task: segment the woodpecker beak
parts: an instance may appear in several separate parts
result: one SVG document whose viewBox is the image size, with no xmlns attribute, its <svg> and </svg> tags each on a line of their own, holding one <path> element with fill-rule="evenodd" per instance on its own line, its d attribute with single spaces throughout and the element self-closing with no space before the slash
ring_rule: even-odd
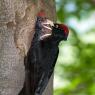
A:
<svg viewBox="0 0 95 95">
<path fill-rule="evenodd" d="M 54 25 L 55 24 L 51 21 L 47 19 L 43 21 L 42 24 L 42 32 L 40 37 L 40 41 L 41 40 L 45 39 L 51 36 L 52 34 L 52 28 Z"/>
<path fill-rule="evenodd" d="M 54 26 L 54 25 L 53 21 L 51 21 L 47 19 L 46 22 L 44 22 L 42 23 L 43 27 L 47 29 L 52 30 L 52 26 Z"/>
</svg>

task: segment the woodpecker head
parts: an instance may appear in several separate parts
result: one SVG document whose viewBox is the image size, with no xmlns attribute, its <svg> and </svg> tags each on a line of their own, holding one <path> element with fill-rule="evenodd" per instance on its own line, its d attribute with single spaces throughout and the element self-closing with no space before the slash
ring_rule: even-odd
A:
<svg viewBox="0 0 95 95">
<path fill-rule="evenodd" d="M 61 40 L 67 40 L 68 35 L 69 31 L 68 27 L 67 26 L 63 24 L 59 24 L 55 23 L 52 29 L 52 35 L 53 35 L 57 38 Z"/>
<path fill-rule="evenodd" d="M 42 39 L 49 37 L 51 37 L 51 36 L 61 41 L 62 40 L 67 40 L 68 35 L 69 31 L 68 27 L 66 25 L 62 24 L 53 23 L 53 22 L 47 19 L 44 21 L 46 22 L 42 22 L 43 29 L 48 31 L 44 33 L 46 34 L 42 35 Z"/>
<path fill-rule="evenodd" d="M 46 18 L 44 12 L 40 12 L 38 15 L 38 19 L 37 17 L 38 21 L 38 26 L 40 26 L 41 30 L 40 36 L 40 40 L 43 40 L 48 38 L 53 37 L 59 40 L 59 41 L 63 40 L 67 40 L 68 35 L 69 31 L 68 27 L 66 25 L 62 24 L 53 23 L 52 21 Z"/>
</svg>

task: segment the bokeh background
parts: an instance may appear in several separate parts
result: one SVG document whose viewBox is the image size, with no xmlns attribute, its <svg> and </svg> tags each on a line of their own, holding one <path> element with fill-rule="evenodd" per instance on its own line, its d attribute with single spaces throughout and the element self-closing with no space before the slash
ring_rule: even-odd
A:
<svg viewBox="0 0 95 95">
<path fill-rule="evenodd" d="M 59 55 L 55 69 L 54 84 L 54 95 L 95 95 L 95 0 L 56 0 L 57 19 L 57 22 L 59 22 L 67 24 L 70 30 L 70 35 L 69 33 L 68 41 L 64 41 L 60 43 L 59 48 L 60 46 L 60 51 Z"/>
</svg>

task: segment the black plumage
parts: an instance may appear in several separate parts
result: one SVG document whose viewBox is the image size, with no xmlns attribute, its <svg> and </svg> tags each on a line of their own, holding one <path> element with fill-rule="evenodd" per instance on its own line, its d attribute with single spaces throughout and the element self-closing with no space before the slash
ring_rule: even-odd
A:
<svg viewBox="0 0 95 95">
<path fill-rule="evenodd" d="M 49 80 L 54 70 L 54 68 L 58 55 L 59 52 L 58 45 L 61 40 L 65 40 L 68 38 L 64 36 L 63 30 L 62 30 L 57 27 L 53 26 L 52 29 L 52 35 L 42 40 L 40 40 L 40 36 L 43 34 L 41 34 L 42 32 L 42 28 L 41 21 L 43 21 L 43 18 L 39 18 L 38 16 L 35 28 L 35 33 L 32 43 L 31 41 L 31 46 L 27 54 L 27 57 L 26 55 L 24 59 L 25 67 L 25 73 L 26 71 L 25 77 L 26 75 L 25 82 L 23 88 L 19 94 L 20 95 L 42 95 L 43 92 L 48 83 Z"/>
</svg>

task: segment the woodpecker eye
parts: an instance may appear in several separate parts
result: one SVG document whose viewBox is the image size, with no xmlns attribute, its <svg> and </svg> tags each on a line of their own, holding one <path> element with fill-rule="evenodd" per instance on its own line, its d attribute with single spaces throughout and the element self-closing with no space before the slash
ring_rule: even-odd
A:
<svg viewBox="0 0 95 95">
<path fill-rule="evenodd" d="M 57 28 L 60 26 L 56 25 L 54 26 Z"/>
<path fill-rule="evenodd" d="M 40 22 L 41 22 L 41 19 L 37 20 Z"/>
</svg>

